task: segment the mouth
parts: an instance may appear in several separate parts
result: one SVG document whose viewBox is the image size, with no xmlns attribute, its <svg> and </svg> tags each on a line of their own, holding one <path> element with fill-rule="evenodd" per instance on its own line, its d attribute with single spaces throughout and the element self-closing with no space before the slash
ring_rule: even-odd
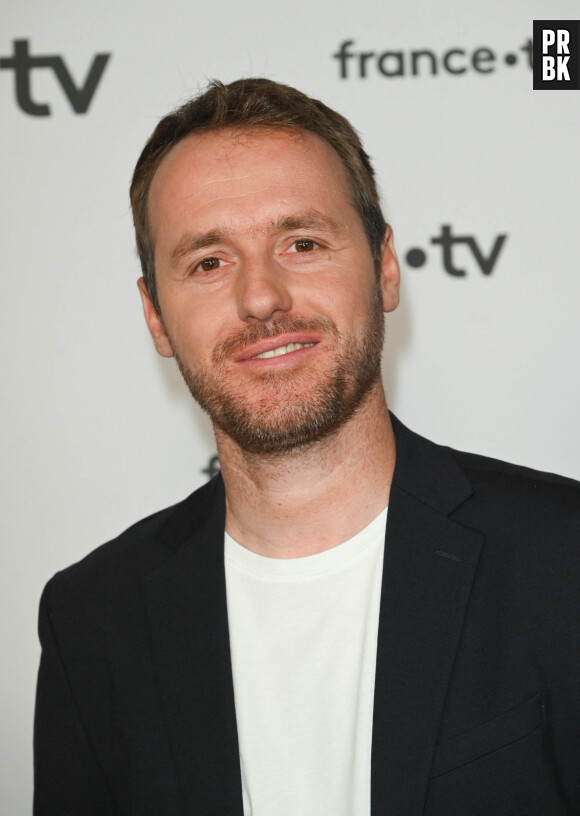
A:
<svg viewBox="0 0 580 816">
<path fill-rule="evenodd" d="M 302 348 L 308 348 L 316 345 L 312 342 L 303 344 L 299 343 L 293 343 L 283 346 L 279 346 L 275 348 L 253 356 L 250 359 L 264 359 L 278 356 L 282 356 Z"/>
<path fill-rule="evenodd" d="M 320 337 L 312 332 L 293 332 L 265 338 L 248 346 L 236 357 L 235 362 L 242 363 L 258 362 L 292 355 L 301 356 L 320 343 Z"/>
</svg>

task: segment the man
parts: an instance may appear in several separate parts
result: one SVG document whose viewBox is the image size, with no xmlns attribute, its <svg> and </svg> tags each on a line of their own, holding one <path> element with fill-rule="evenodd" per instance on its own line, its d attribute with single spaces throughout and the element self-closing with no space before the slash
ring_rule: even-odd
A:
<svg viewBox="0 0 580 816">
<path fill-rule="evenodd" d="M 580 806 L 579 620 L 580 492 L 574 482 L 434 445 L 410 432 L 388 413 L 380 377 L 384 315 L 398 303 L 399 272 L 391 233 L 382 216 L 369 160 L 349 122 L 320 103 L 275 82 L 254 79 L 210 86 L 204 94 L 161 121 L 138 160 L 130 192 L 144 277 L 139 282 L 147 324 L 160 355 L 175 356 L 186 383 L 213 421 L 222 474 L 181 503 L 143 521 L 50 581 L 41 602 L 40 629 L 43 653 L 39 676 L 36 725 L 36 814 L 88 816 L 99 814 L 225 814 L 235 816 L 446 816 L 579 813 Z"/>
</svg>

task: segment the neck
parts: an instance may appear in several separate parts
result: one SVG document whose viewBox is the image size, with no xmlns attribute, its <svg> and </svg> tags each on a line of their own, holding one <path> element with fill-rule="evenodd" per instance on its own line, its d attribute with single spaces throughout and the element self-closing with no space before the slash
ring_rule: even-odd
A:
<svg viewBox="0 0 580 816">
<path fill-rule="evenodd" d="M 387 506 L 395 461 L 395 439 L 380 381 L 346 424 L 334 434 L 307 447 L 287 454 L 263 455 L 246 453 L 228 436 L 216 428 L 216 439 L 226 491 L 226 531 L 240 544 L 261 555 L 282 558 L 300 557 L 317 553 L 342 543 L 360 531 Z"/>
</svg>

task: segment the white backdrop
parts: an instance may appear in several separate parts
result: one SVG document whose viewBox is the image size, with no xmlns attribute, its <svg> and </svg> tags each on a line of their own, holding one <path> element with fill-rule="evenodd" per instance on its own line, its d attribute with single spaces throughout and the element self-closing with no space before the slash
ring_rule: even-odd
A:
<svg viewBox="0 0 580 816">
<path fill-rule="evenodd" d="M 156 356 L 141 315 L 135 282 L 139 274 L 128 201 L 128 185 L 136 157 L 158 118 L 214 77 L 227 81 L 246 75 L 264 75 L 296 86 L 343 112 L 359 129 L 376 166 L 403 267 L 403 303 L 389 320 L 384 371 L 390 407 L 412 428 L 440 442 L 580 478 L 580 454 L 577 314 L 580 292 L 578 223 L 580 92 L 534 91 L 526 46 L 532 37 L 532 20 L 580 18 L 577 0 L 473 0 L 382 0 L 295 0 L 290 6 L 255 0 L 251 5 L 222 0 L 207 4 L 181 0 L 81 3 L 70 0 L 5 0 L 0 46 L 0 82 L 2 191 L 1 220 L 2 478 L 0 624 L 4 669 L 1 674 L 0 813 L 17 816 L 30 812 L 32 715 L 37 663 L 36 614 L 40 590 L 49 577 L 141 517 L 180 499 L 201 483 L 214 449 L 209 423 L 192 404 L 172 363 Z M 31 57 L 61 57 L 76 86 L 81 86 L 96 54 L 111 54 L 86 113 L 75 113 L 49 64 L 10 66 L 15 40 L 26 40 Z M 482 273 L 467 243 L 454 243 L 450 263 L 466 272 L 460 278 L 445 270 L 441 245 L 431 243 L 446 224 L 457 237 L 472 237 L 486 257 L 501 234 L 507 236 L 491 273 Z M 28 80 L 31 101 L 49 105 L 50 115 L 37 117 L 21 110 Z M 344 41 L 351 41 L 344 79 L 336 54 Z M 426 263 L 415 268 L 405 260 L 410 249 L 422 249 Z M 411 51 L 432 51 L 419 59 L 413 76 Z M 14 96 L 18 72 L 21 100 Z"/>
</svg>

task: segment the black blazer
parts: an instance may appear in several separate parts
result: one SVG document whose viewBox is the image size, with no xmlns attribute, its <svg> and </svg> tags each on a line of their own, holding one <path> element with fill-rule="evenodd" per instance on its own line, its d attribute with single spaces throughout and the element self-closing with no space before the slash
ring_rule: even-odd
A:
<svg viewBox="0 0 580 816">
<path fill-rule="evenodd" d="M 393 419 L 397 444 L 397 460 L 389 507 L 378 643 L 373 733 L 371 798 L 373 816 L 557 816 L 580 812 L 580 486 L 575 482 L 440 447 L 417 436 Z M 184 501 L 141 522 L 49 581 L 41 600 L 40 635 L 43 650 L 39 673 L 35 730 L 35 816 L 242 816 L 241 784 L 228 631 L 223 553 L 225 507 L 223 482 L 219 476 Z"/>
</svg>

